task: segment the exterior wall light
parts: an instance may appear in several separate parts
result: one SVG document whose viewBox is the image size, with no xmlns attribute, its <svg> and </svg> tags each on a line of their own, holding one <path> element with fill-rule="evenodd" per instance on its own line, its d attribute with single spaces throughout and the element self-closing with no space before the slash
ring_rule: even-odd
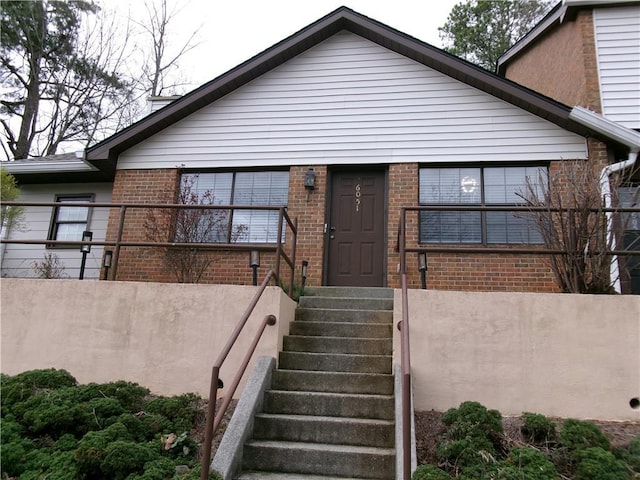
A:
<svg viewBox="0 0 640 480">
<path fill-rule="evenodd" d="M 305 189 L 310 190 L 314 190 L 315 188 L 316 177 L 313 168 L 310 167 L 306 173 L 305 172 L 304 185 Z"/>
<path fill-rule="evenodd" d="M 426 252 L 419 252 L 418 255 L 418 269 L 420 273 L 421 281 L 421 288 L 426 290 L 426 273 L 428 269 L 427 256 Z"/>
<path fill-rule="evenodd" d="M 93 233 L 90 231 L 83 231 L 82 236 L 82 242 L 86 242 L 81 245 L 80 250 L 82 253 L 82 257 L 80 269 L 79 278 L 81 281 L 84 277 L 84 272 L 86 263 L 86 259 L 87 255 L 91 250 L 91 245 L 90 243 L 92 239 Z"/>
<path fill-rule="evenodd" d="M 103 264 L 104 272 L 104 276 L 103 280 L 108 280 L 108 272 L 112 265 L 113 251 L 110 250 L 106 250 L 104 254 Z"/>
<path fill-rule="evenodd" d="M 253 271 L 253 286 L 257 286 L 257 274 L 258 268 L 260 265 L 260 252 L 257 250 L 254 250 L 250 251 L 250 264 L 249 264 Z"/>
</svg>

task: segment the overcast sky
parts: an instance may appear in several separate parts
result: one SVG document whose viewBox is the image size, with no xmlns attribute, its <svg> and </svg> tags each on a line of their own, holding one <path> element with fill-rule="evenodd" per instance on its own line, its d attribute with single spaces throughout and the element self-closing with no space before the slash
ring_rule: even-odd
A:
<svg viewBox="0 0 640 480">
<path fill-rule="evenodd" d="M 192 80 L 194 87 L 216 77 L 343 5 L 419 39 L 441 48 L 441 43 L 438 33 L 438 27 L 443 25 L 451 9 L 459 0 L 214 0 L 168 0 L 171 5 L 184 5 L 171 30 L 180 33 L 181 37 L 175 37 L 170 40 L 177 45 L 192 32 L 201 26 L 198 37 L 201 43 L 181 62 L 183 76 Z M 114 6 L 120 3 L 119 12 L 126 14 L 127 9 L 132 9 L 132 17 L 145 19 L 143 0 L 109 0 L 108 5 Z"/>
</svg>

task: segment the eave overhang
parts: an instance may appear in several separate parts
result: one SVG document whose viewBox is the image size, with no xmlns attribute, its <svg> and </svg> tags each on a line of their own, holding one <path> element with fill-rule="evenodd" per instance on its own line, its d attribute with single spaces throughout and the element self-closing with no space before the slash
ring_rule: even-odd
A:
<svg viewBox="0 0 640 480">
<path fill-rule="evenodd" d="M 82 152 L 73 153 L 2 162 L 1 166 L 15 177 L 19 184 L 67 183 L 94 182 L 113 182 L 115 170 L 101 170 L 83 158 Z"/>
<path fill-rule="evenodd" d="M 582 136 L 593 136 L 607 142 L 608 138 L 569 118 L 570 108 L 545 96 L 490 72 L 379 22 L 362 15 L 346 7 L 341 7 L 331 13 L 243 63 L 144 118 L 138 122 L 86 150 L 86 160 L 101 169 L 114 169 L 119 154 L 211 103 L 217 100 L 343 30 L 353 33 L 453 78 L 510 103 L 566 129 Z"/>
</svg>

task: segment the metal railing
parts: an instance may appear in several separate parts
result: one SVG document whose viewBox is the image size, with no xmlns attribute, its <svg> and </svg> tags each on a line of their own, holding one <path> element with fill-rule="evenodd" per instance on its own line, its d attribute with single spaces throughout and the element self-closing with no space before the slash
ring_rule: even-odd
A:
<svg viewBox="0 0 640 480">
<path fill-rule="evenodd" d="M 402 478 L 405 480 L 410 480 L 411 474 L 411 416 L 412 412 L 411 397 L 411 373 L 410 350 L 409 322 L 408 313 L 408 290 L 407 283 L 405 247 L 406 243 L 406 211 L 402 208 L 400 226 L 398 236 L 399 243 L 401 284 L 402 294 L 402 320 L 399 326 L 401 334 L 401 361 L 402 409 L 402 445 L 403 467 Z"/>
<path fill-rule="evenodd" d="M 399 257 L 399 272 L 401 279 L 402 303 L 402 318 L 398 327 L 401 332 L 402 420 L 402 434 L 403 480 L 411 480 L 411 450 L 412 446 L 411 437 L 412 396 L 411 387 L 410 334 L 408 308 L 407 253 L 448 253 L 481 254 L 491 253 L 537 255 L 574 255 L 582 253 L 566 249 L 549 249 L 543 244 L 532 246 L 511 245 L 503 246 L 478 245 L 473 247 L 457 245 L 425 244 L 407 247 L 407 212 L 415 212 L 419 216 L 421 212 L 445 212 L 449 211 L 484 212 L 512 212 L 520 215 L 535 212 L 545 212 L 549 214 L 565 213 L 570 217 L 576 214 L 585 214 L 584 210 L 541 207 L 513 206 L 460 206 L 429 205 L 416 207 L 401 207 L 397 236 Z M 618 244 L 614 241 L 608 244 L 615 248 L 590 253 L 601 254 L 616 256 L 640 255 L 640 244 L 633 249 L 619 249 L 614 247 Z M 601 208 L 586 212 L 597 214 L 640 214 L 640 208 Z M 415 234 L 417 243 L 419 243 L 419 219 L 415 219 L 417 227 Z"/>
<path fill-rule="evenodd" d="M 202 454 L 201 480 L 208 480 L 211 460 L 211 449 L 213 436 L 220 424 L 251 358 L 264 331 L 268 325 L 275 325 L 277 318 L 273 315 L 268 315 L 263 319 L 238 371 L 235 376 L 217 414 L 215 413 L 220 369 L 264 291 L 269 282 L 275 275 L 274 271 L 270 270 L 262 282 L 259 289 L 254 295 L 250 303 L 215 362 L 212 369 L 208 406 L 206 417 L 206 425 L 205 436 Z"/>
<path fill-rule="evenodd" d="M 109 247 L 113 248 L 112 264 L 108 273 L 111 279 L 117 279 L 119 260 L 122 247 L 159 248 L 186 248 L 207 251 L 237 251 L 248 252 L 255 250 L 266 252 L 271 252 L 275 253 L 274 277 L 277 282 L 281 280 L 280 270 L 283 259 L 290 271 L 289 286 L 289 296 L 293 296 L 293 288 L 295 277 L 295 271 L 297 236 L 297 219 L 292 221 L 284 207 L 234 205 L 195 205 L 173 204 L 118 203 L 96 202 L 13 202 L 3 202 L 3 207 L 48 207 L 54 209 L 61 207 L 76 207 L 118 209 L 117 226 L 115 233 L 107 232 L 114 240 L 68 241 L 46 239 L 18 239 L 4 238 L 0 239 L 0 244 L 17 244 L 59 246 L 75 246 L 79 247 L 85 245 Z M 230 215 L 236 211 L 278 211 L 278 220 L 277 241 L 273 243 L 251 243 L 238 241 L 230 243 L 210 242 L 128 241 L 124 239 L 126 231 L 125 225 L 128 211 L 148 209 L 179 209 L 229 211 Z M 282 242 L 287 232 L 291 232 L 290 244 L 292 249 L 289 255 L 285 250 L 286 242 Z"/>
</svg>

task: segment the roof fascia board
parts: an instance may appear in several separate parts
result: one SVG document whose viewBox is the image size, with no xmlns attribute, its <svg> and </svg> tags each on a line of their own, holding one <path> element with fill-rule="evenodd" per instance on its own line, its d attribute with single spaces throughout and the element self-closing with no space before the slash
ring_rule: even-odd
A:
<svg viewBox="0 0 640 480">
<path fill-rule="evenodd" d="M 588 128 L 604 135 L 629 148 L 631 152 L 640 152 L 640 133 L 628 128 L 608 119 L 603 116 L 583 107 L 576 106 L 571 110 L 570 117 L 576 121 L 584 125 Z"/>
</svg>

